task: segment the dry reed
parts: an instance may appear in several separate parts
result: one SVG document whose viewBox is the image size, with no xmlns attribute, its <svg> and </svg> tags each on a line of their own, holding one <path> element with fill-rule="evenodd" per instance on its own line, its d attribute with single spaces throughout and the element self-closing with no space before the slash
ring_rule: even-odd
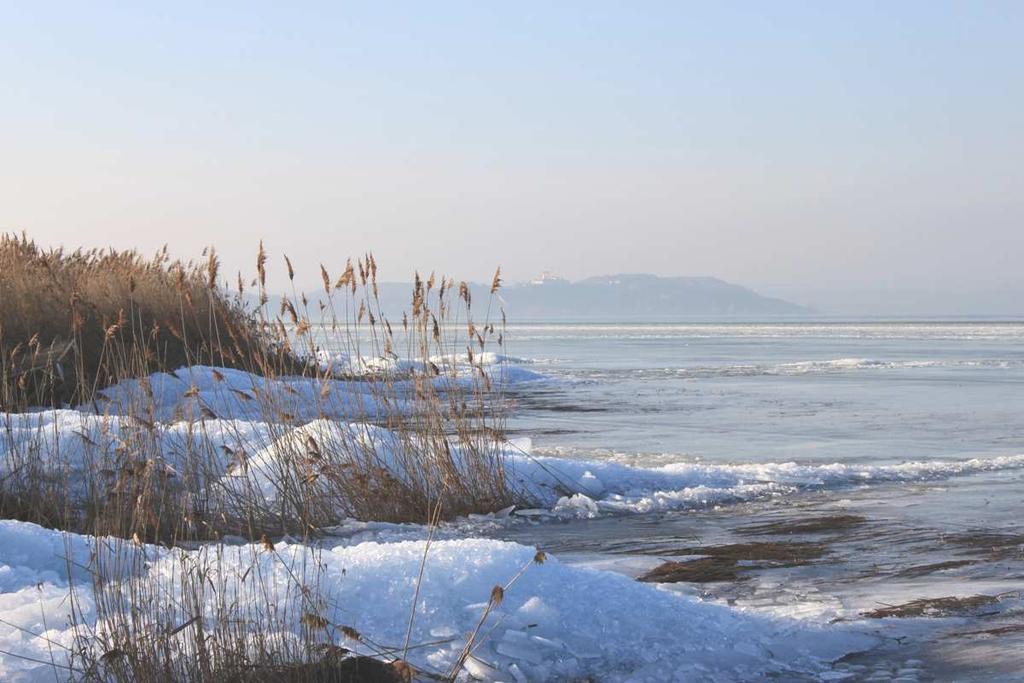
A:
<svg viewBox="0 0 1024 683">
<path fill-rule="evenodd" d="M 262 243 L 257 254 L 253 293 L 242 278 L 229 295 L 212 248 L 201 265 L 172 261 L 165 250 L 148 260 L 133 252 L 43 250 L 25 237 L 0 238 L 0 417 L 5 427 L 0 470 L 0 515 L 83 534 L 94 542 L 89 607 L 72 594 L 70 616 L 81 633 L 61 672 L 95 680 L 342 680 L 353 657 L 342 644 L 355 633 L 324 619 L 331 600 L 318 583 L 317 535 L 349 518 L 425 522 L 499 509 L 519 501 L 508 483 L 503 456 L 505 405 L 503 387 L 484 366 L 484 353 L 504 348 L 504 321 L 474 320 L 470 287 L 443 277 L 414 278 L 409 312 L 392 322 L 381 308 L 374 256 L 349 261 L 336 279 L 321 265 L 322 291 L 311 297 L 294 289 L 295 270 L 286 258 L 292 291 L 272 310 Z M 214 388 L 204 395 L 193 385 L 169 418 L 150 376 L 200 364 L 245 370 L 253 385 L 240 386 L 211 369 Z M 404 654 L 417 645 L 407 642 L 386 646 L 359 639 L 401 681 L 413 676 Z M 209 397 L 228 397 L 245 408 L 248 421 L 265 426 L 259 438 L 213 411 Z M 147 576 L 147 542 L 166 546 L 174 594 Z M 300 565 L 277 555 L 273 540 L 286 535 L 309 546 Z M 75 406 L 50 422 L 24 412 L 32 406 Z M 260 542 L 241 546 L 225 543 L 230 535 Z M 132 388 L 111 399 L 110 385 Z M 501 284 L 497 272 L 490 287 L 493 300 Z M 315 388 L 297 397 L 294 386 Z M 465 647 L 470 657 L 479 633 Z"/>
</svg>

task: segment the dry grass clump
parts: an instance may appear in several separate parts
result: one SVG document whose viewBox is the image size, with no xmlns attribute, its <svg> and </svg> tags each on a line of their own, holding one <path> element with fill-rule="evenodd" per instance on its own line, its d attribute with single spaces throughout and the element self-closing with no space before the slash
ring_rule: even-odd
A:
<svg viewBox="0 0 1024 683">
<path fill-rule="evenodd" d="M 877 609 L 862 613 L 862 616 L 869 618 L 891 618 L 936 617 L 958 616 L 978 611 L 980 608 L 991 606 L 999 602 L 999 596 L 979 595 L 961 597 L 954 596 L 934 598 L 922 598 L 898 605 L 888 605 Z"/>
<path fill-rule="evenodd" d="M 638 577 L 639 582 L 674 583 L 680 582 L 703 583 L 739 580 L 752 571 L 806 565 L 822 557 L 829 551 L 826 545 L 815 543 L 787 542 L 754 542 L 719 545 L 686 547 L 652 553 L 659 555 L 699 555 L 703 557 L 686 561 L 667 561 Z"/>
<path fill-rule="evenodd" d="M 271 356 L 280 364 L 290 359 L 279 354 L 240 300 L 218 286 L 218 260 L 211 249 L 203 265 L 172 260 L 165 249 L 150 259 L 134 251 L 43 249 L 25 236 L 0 235 L 0 410 L 11 410 L 24 405 L 43 406 L 88 402 L 96 390 L 130 376 L 142 376 L 160 369 L 199 364 L 257 368 Z"/>
<path fill-rule="evenodd" d="M 760 535 L 783 535 L 826 534 L 843 532 L 863 525 L 867 521 L 863 516 L 844 514 L 836 514 L 817 517 L 801 520 L 784 520 L 754 524 L 741 527 L 738 531 L 745 534 Z"/>
<path fill-rule="evenodd" d="M 131 542 L 115 540 L 96 546 L 92 600 L 72 593 L 70 622 L 83 625 L 62 671 L 87 680 L 129 682 L 195 681 L 251 683 L 348 681 L 390 683 L 463 680 L 461 673 L 501 618 L 491 619 L 505 596 L 530 568 L 547 560 L 540 550 L 504 583 L 493 587 L 477 626 L 470 633 L 419 643 L 410 638 L 419 594 L 411 596 L 409 631 L 403 643 L 382 643 L 354 628 L 331 620 L 344 613 L 321 578 L 326 571 L 322 552 L 314 546 L 280 549 L 267 539 L 257 546 L 204 545 L 203 552 L 179 553 L 172 551 L 160 559 Z M 464 644 L 447 670 L 410 665 L 409 653 L 423 647 L 457 642 Z M 164 580 L 154 582 L 145 571 L 161 571 Z M 90 609 L 95 609 L 95 626 L 86 617 Z"/>
<path fill-rule="evenodd" d="M 820 558 L 828 552 L 827 546 L 819 543 L 793 542 L 755 542 L 718 545 L 684 547 L 656 553 L 662 555 L 700 555 L 749 561 L 765 561 L 779 563 L 775 566 L 791 566 L 803 564 Z"/>
<path fill-rule="evenodd" d="M 960 549 L 960 554 L 969 554 L 988 559 L 1020 558 L 1021 548 L 1024 544 L 1024 534 L 994 532 L 980 529 L 960 533 L 944 534 L 938 539 L 942 543 Z"/>
<path fill-rule="evenodd" d="M 727 557 L 706 557 L 683 562 L 667 561 L 638 577 L 637 581 L 652 583 L 677 583 L 681 582 L 700 583 L 707 583 L 737 581 L 740 577 L 742 569 L 736 559 Z"/>
<path fill-rule="evenodd" d="M 893 576 L 901 578 L 915 578 L 925 576 L 932 573 L 969 566 L 976 564 L 977 560 L 949 560 L 940 562 L 913 566 L 894 572 Z"/>
<path fill-rule="evenodd" d="M 322 290 L 313 298 L 294 291 L 280 301 L 279 316 L 268 324 L 279 332 L 283 348 L 305 357 L 319 357 L 316 380 L 356 376 L 365 401 L 356 407 L 348 422 L 363 425 L 357 429 L 339 429 L 337 421 L 319 421 L 276 441 L 276 499 L 283 502 L 279 514 L 304 526 L 318 527 L 338 522 L 339 510 L 347 517 L 389 521 L 425 521 L 439 502 L 441 519 L 472 513 L 496 511 L 518 501 L 506 479 L 503 454 L 506 410 L 503 383 L 492 379 L 481 359 L 492 348 L 504 351 L 505 321 L 502 312 L 500 326 L 491 321 L 492 301 L 501 281 L 496 272 L 482 322 L 474 320 L 470 287 L 446 277 L 415 275 L 409 308 L 398 321 L 389 321 L 380 303 L 375 257 L 370 255 L 349 263 L 335 280 L 321 265 Z M 329 412 L 334 384 L 320 384 L 320 417 Z M 291 263 L 286 259 L 290 280 L 295 281 Z M 296 422 L 285 410 L 285 425 Z"/>
<path fill-rule="evenodd" d="M 86 617 L 87 608 L 73 598 L 71 620 L 84 625 L 68 657 L 69 671 L 86 680 L 129 682 L 169 681 L 254 683 L 265 681 L 370 681 L 411 682 L 413 670 L 398 654 L 398 648 L 375 644 L 348 626 L 332 623 L 321 615 L 330 612 L 329 596 L 318 582 L 322 569 L 319 550 L 313 549 L 297 559 L 294 555 L 281 556 L 269 540 L 258 546 L 208 545 L 198 552 L 174 554 L 157 562 L 163 575 L 155 579 L 145 573 L 155 563 L 145 550 L 126 541 L 112 541 L 98 548 L 92 569 L 94 578 L 91 606 L 95 608 L 95 625 Z M 362 644 L 375 655 L 371 658 L 353 652 Z"/>
</svg>

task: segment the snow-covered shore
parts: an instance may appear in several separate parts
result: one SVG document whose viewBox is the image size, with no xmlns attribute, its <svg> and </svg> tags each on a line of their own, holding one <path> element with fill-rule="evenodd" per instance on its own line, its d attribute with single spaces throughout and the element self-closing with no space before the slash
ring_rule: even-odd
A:
<svg viewBox="0 0 1024 683">
<path fill-rule="evenodd" d="M 409 661 L 427 671 L 442 672 L 452 666 L 483 612 L 494 585 L 504 585 L 526 567 L 484 624 L 485 639 L 466 669 L 469 675 L 488 681 L 547 680 L 599 674 L 602 681 L 751 680 L 800 672 L 813 675 L 839 656 L 871 646 L 873 640 L 856 624 L 827 626 L 802 619 L 775 617 L 709 603 L 608 571 L 564 564 L 555 557 L 535 563 L 536 547 L 472 537 L 473 523 L 452 524 L 430 547 L 416 606 Z M 137 571 L 125 581 L 146 582 L 157 594 L 179 591 L 181 566 L 191 563 L 209 570 L 210 582 L 253 604 L 275 594 L 280 602 L 258 608 L 289 616 L 276 621 L 284 639 L 302 631 L 295 584 L 313 570 L 321 593 L 330 597 L 321 616 L 334 626 L 348 626 L 387 648 L 403 646 L 420 564 L 426 550 L 422 527 L 407 536 L 380 534 L 370 540 L 333 537 L 308 545 L 284 539 L 271 552 L 264 545 L 243 543 L 174 550 L 97 539 L 8 520 L 0 526 L 0 680 L 53 680 L 54 668 L 67 674 L 68 649 L 81 644 L 68 618 L 73 591 L 85 629 L 101 628 L 90 571 L 106 552 L 131 554 Z M 111 409 L 137 400 L 139 392 L 151 392 L 157 422 L 143 428 L 166 468 L 182 468 L 187 453 L 209 454 L 206 473 L 228 488 L 245 481 L 272 503 L 281 450 L 314 437 L 323 451 L 351 453 L 367 442 L 383 468 L 395 451 L 388 429 L 348 421 L 376 409 L 378 397 L 362 383 L 333 380 L 328 390 L 309 380 L 267 380 L 235 371 L 199 367 L 149 378 L 149 388 L 130 382 L 105 391 L 109 414 L 95 414 L 95 406 L 0 416 L 5 435 L 0 441 L 0 474 L 17 477 L 10 463 L 30 456 L 60 469 L 71 480 L 94 465 L 96 454 L 115 453 L 129 431 L 141 429 L 137 419 Z M 767 463 L 730 465 L 687 462 L 652 468 L 532 453 L 527 439 L 501 445 L 500 454 L 511 485 L 536 507 L 492 518 L 493 524 L 538 517 L 572 517 L 706 506 L 798 492 L 882 482 L 931 480 L 975 472 L 1024 467 L 1024 456 L 879 465 Z M 536 381 L 536 375 L 496 359 L 487 371 L 503 382 Z M 258 407 L 260 394 L 295 405 L 287 421 L 275 421 Z M 232 452 L 249 452 L 247 468 L 233 469 Z M 259 591 L 244 578 L 254 566 L 265 585 Z M 214 595 L 206 595 L 208 618 L 215 618 Z M 338 410 L 325 409 L 324 395 L 336 397 Z M 330 635 L 348 648 L 365 647 Z M 459 447 L 452 443 L 453 460 L 459 464 Z M 208 562 L 215 547 L 218 561 Z"/>
<path fill-rule="evenodd" d="M 501 459 L 509 484 L 521 498 L 540 507 L 530 514 L 592 518 L 602 513 L 644 512 L 675 509 L 694 509 L 818 489 L 829 489 L 877 483 L 927 481 L 980 472 L 1024 468 L 1024 455 L 958 460 L 934 460 L 886 465 L 833 463 L 824 464 L 778 463 L 734 464 L 679 462 L 657 467 L 636 467 L 609 461 L 533 454 L 529 438 L 496 445 L 494 457 Z M 257 418 L 243 419 L 213 417 L 196 422 L 189 420 L 156 423 L 147 427 L 147 440 L 171 473 L 186 468 L 199 452 L 203 458 L 202 476 L 219 480 L 222 490 L 235 490 L 241 487 L 262 492 L 266 504 L 273 505 L 285 458 L 313 437 L 324 451 L 349 459 L 365 452 L 377 466 L 391 469 L 396 477 L 410 476 L 397 462 L 404 446 L 388 428 L 316 417 L 294 426 Z M 30 457 L 39 464 L 50 466 L 74 479 L 123 446 L 128 435 L 141 429 L 136 418 L 119 415 L 98 415 L 67 409 L 0 416 L 5 436 L 0 442 L 0 474 L 13 477 L 12 464 Z M 460 445 L 452 441 L 451 450 L 456 466 L 463 466 Z M 247 452 L 245 469 L 237 468 L 237 454 Z M 216 396 L 233 392 L 217 389 Z"/>
</svg>

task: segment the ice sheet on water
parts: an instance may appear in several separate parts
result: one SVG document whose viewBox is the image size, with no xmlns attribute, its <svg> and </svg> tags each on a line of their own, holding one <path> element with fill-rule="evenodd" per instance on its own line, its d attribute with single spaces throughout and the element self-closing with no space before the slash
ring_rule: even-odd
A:
<svg viewBox="0 0 1024 683">
<path fill-rule="evenodd" d="M 701 365 L 652 369 L 648 368 L 632 370 L 639 377 L 653 376 L 695 379 L 745 377 L 798 376 L 863 371 L 908 370 L 935 368 L 958 369 L 1003 369 L 1021 366 L 1020 359 L 914 359 L 886 360 L 850 357 L 846 358 L 805 360 L 781 363 Z"/>
</svg>

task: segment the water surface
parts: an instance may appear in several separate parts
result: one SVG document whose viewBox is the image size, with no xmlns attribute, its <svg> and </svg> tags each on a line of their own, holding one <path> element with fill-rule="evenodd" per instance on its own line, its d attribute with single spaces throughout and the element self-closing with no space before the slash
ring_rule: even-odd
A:
<svg viewBox="0 0 1024 683">
<path fill-rule="evenodd" d="M 552 380 L 515 387 L 511 431 L 533 438 L 535 452 L 587 459 L 608 459 L 644 467 L 695 461 L 729 464 L 794 462 L 810 464 L 851 463 L 890 465 L 910 461 L 960 461 L 1024 453 L 1024 324 L 1011 322 L 810 323 L 646 324 L 514 324 L 508 335 L 508 352 Z M 569 560 L 639 575 L 666 560 L 679 560 L 677 549 L 763 542 L 818 544 L 821 557 L 793 566 L 764 565 L 741 571 L 738 580 L 674 585 L 675 589 L 746 608 L 823 621 L 862 619 L 864 613 L 922 598 L 985 595 L 998 598 L 992 605 L 929 618 L 878 620 L 879 647 L 835 665 L 835 677 L 853 680 L 1007 680 L 1024 674 L 1023 630 L 1015 593 L 1024 587 L 1024 470 L 1013 469 L 934 480 L 855 485 L 798 492 L 733 505 L 515 526 L 498 533 L 504 537 L 540 545 Z M 786 532 L 788 522 L 839 517 L 859 520 L 844 528 Z M 765 525 L 778 524 L 775 535 L 749 531 Z"/>
</svg>

